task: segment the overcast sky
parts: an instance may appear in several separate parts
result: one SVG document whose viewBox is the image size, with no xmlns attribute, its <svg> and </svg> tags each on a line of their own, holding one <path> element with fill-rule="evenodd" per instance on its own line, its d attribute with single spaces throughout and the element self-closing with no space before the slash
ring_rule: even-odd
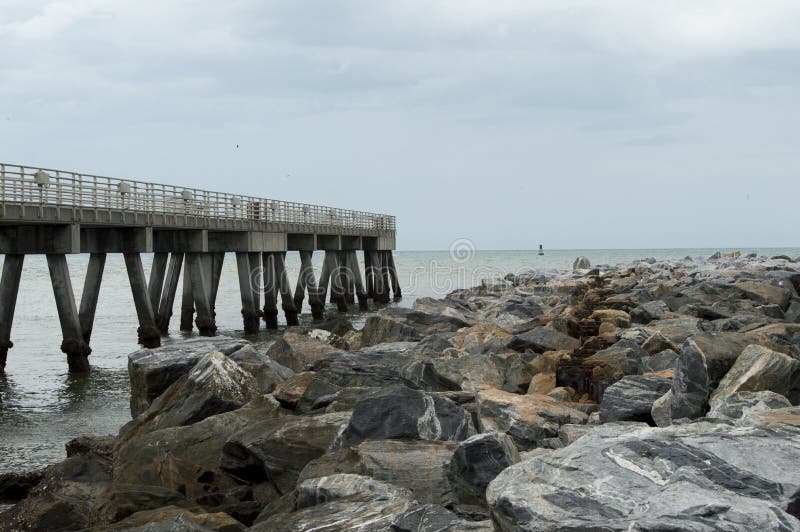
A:
<svg viewBox="0 0 800 532">
<path fill-rule="evenodd" d="M 800 1 L 674 0 L 667 2 L 596 0 L 577 1 L 447 0 L 348 1 L 0 0 L 0 161 L 74 170 L 396 214 L 400 249 L 447 249 L 452 241 L 467 237 L 482 249 L 581 248 L 796 246 L 800 240 Z"/>
</svg>

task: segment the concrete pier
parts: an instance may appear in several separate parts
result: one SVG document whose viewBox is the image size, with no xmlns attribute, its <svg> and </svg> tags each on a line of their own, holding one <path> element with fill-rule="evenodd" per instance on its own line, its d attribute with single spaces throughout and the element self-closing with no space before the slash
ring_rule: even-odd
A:
<svg viewBox="0 0 800 532">
<path fill-rule="evenodd" d="M 140 343 L 146 347 L 160 347 L 160 331 L 156 325 L 155 316 L 148 289 L 140 254 L 136 253 L 123 253 L 137 315 L 139 322 L 139 327 L 137 331 Z"/>
<path fill-rule="evenodd" d="M 79 312 L 79 318 L 83 339 L 88 345 L 90 342 L 99 295 L 100 288 L 103 276 L 106 260 L 106 253 L 91 253 L 84 283 Z"/>
<path fill-rule="evenodd" d="M 14 345 L 11 341 L 11 332 L 23 266 L 24 259 L 24 255 L 16 254 L 5 255 L 3 267 L 2 276 L 0 279 L 0 371 L 4 371 L 6 363 L 8 350 Z"/>
<path fill-rule="evenodd" d="M 367 310 L 370 299 L 381 304 L 389 301 L 389 291 L 399 298 L 399 289 L 391 251 L 396 245 L 396 219 L 388 215 L 199 190 L 121 179 L 0 163 L 0 254 L 5 256 L 0 286 L 0 370 L 7 364 L 16 305 L 25 254 L 46 254 L 63 339 L 62 346 L 71 371 L 86 371 L 107 254 L 123 254 L 137 315 L 139 341 L 146 346 L 159 345 L 161 336 L 168 334 L 175 299 L 181 287 L 180 330 L 190 332 L 195 324 L 201 335 L 215 335 L 217 328 L 215 309 L 226 253 L 235 253 L 241 295 L 243 324 L 246 334 L 257 334 L 262 316 L 268 328 L 278 327 L 278 294 L 287 325 L 298 325 L 306 293 L 314 321 L 323 320 L 329 288 L 331 300 L 342 313 L 357 300 L 360 309 Z M 65 256 L 79 253 L 90 254 L 80 301 L 76 303 Z M 317 280 L 311 263 L 314 250 L 326 253 L 321 274 Z M 287 273 L 287 261 L 297 260 L 299 252 L 300 274 L 295 286 Z M 148 278 L 142 264 L 141 253 L 154 254 Z M 356 252 L 363 251 L 366 270 L 363 279 Z"/>
<path fill-rule="evenodd" d="M 84 372 L 89 370 L 88 357 L 92 351 L 84 340 L 66 259 L 65 254 L 47 254 L 47 261 L 63 338 L 61 349 L 67 356 L 68 365 L 70 372 Z"/>
</svg>

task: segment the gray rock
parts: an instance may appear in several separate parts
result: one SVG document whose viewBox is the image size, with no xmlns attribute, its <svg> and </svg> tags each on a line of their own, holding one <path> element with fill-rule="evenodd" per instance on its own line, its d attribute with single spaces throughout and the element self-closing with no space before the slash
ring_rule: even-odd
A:
<svg viewBox="0 0 800 532">
<path fill-rule="evenodd" d="M 666 349 L 650 356 L 642 358 L 642 373 L 657 372 L 661 372 L 667 370 L 675 369 L 679 355 L 673 349 Z"/>
<path fill-rule="evenodd" d="M 515 335 L 508 345 L 508 347 L 517 351 L 526 351 L 530 350 L 535 352 L 542 353 L 546 351 L 565 350 L 570 350 L 578 348 L 581 345 L 579 340 L 566 335 L 560 332 L 543 327 L 537 327 L 529 331 L 521 334 Z"/>
<path fill-rule="evenodd" d="M 800 451 L 800 428 L 784 425 L 774 428 L 740 428 L 729 425 L 698 422 L 661 429 L 638 425 L 602 425 L 569 446 L 519 463 L 503 471 L 488 487 L 487 496 L 495 525 L 503 531 L 574 530 L 795 530 L 800 529 L 800 520 L 794 517 L 797 493 L 800 486 L 800 470 L 796 466 Z"/>
<path fill-rule="evenodd" d="M 179 493 L 159 486 L 155 486 L 119 483 L 113 483 L 95 497 L 93 501 L 93 512 L 95 521 L 101 524 L 115 523 L 138 512 L 158 509 L 167 506 L 175 506 L 190 509 L 200 510 L 200 508 L 193 504 Z"/>
<path fill-rule="evenodd" d="M 462 441 L 468 436 L 470 429 L 470 419 L 465 410 L 448 399 L 398 385 L 374 390 L 365 394 L 356 402 L 352 417 L 336 445 L 341 448 L 348 447 L 366 440 L 407 439 L 414 439 L 448 441 Z"/>
<path fill-rule="evenodd" d="M 246 341 L 222 336 L 211 338 L 195 338 L 183 342 L 154 349 L 143 349 L 128 355 L 128 370 L 131 387 L 131 416 L 135 417 L 144 412 L 153 400 L 164 392 L 168 387 L 191 369 L 201 357 L 215 351 L 229 355 L 250 343 Z"/>
<path fill-rule="evenodd" d="M 510 435 L 520 452 L 544 445 L 547 440 L 557 439 L 560 426 L 566 424 L 585 424 L 588 418 L 587 414 L 577 409 L 571 404 L 561 402 L 547 396 L 538 394 L 519 395 L 488 388 L 477 392 L 477 414 L 480 432 L 494 431 Z"/>
<path fill-rule="evenodd" d="M 187 425 L 200 421 L 209 416 L 233 410 L 242 406 L 255 396 L 256 388 L 255 379 L 226 356 L 219 352 L 213 352 L 202 357 L 190 371 L 174 383 L 139 416 L 124 426 L 120 431 L 119 440 L 124 441 L 145 433 L 164 428 Z"/>
<path fill-rule="evenodd" d="M 363 442 L 352 447 L 328 453 L 312 461 L 302 470 L 298 482 L 342 473 L 362 475 L 410 490 L 417 499 L 425 503 L 448 504 L 452 502 L 452 496 L 450 482 L 447 476 L 448 466 L 457 444 L 452 442 L 410 440 L 375 440 Z"/>
<path fill-rule="evenodd" d="M 295 372 L 301 372 L 328 353 L 340 351 L 341 347 L 334 344 L 337 338 L 332 333 L 323 330 L 297 331 L 288 330 L 272 344 L 266 354 L 270 359 Z"/>
<path fill-rule="evenodd" d="M 442 506 L 434 505 L 423 505 L 414 508 L 402 514 L 394 520 L 391 526 L 392 532 L 455 532 L 470 531 L 493 532 L 494 528 L 489 520 L 481 521 L 467 521 L 459 517 Z"/>
<path fill-rule="evenodd" d="M 294 374 L 294 371 L 278 363 L 265 354 L 260 353 L 252 346 L 246 346 L 230 355 L 231 360 L 235 361 L 241 367 L 255 378 L 259 390 L 263 393 L 271 393 L 275 388 L 279 384 Z"/>
<path fill-rule="evenodd" d="M 750 345 L 743 350 L 734 364 L 719 384 L 711 398 L 710 403 L 713 407 L 726 397 L 735 393 L 746 392 L 771 391 L 789 398 L 800 396 L 800 361 L 789 356 L 758 345 Z"/>
<path fill-rule="evenodd" d="M 331 476 L 306 480 L 299 484 L 296 488 L 279 507 L 267 507 L 250 530 L 254 532 L 278 532 L 302 530 L 343 530 L 363 532 L 382 530 L 389 530 L 392 523 L 417 506 L 409 490 L 363 476 L 348 474 L 338 474 Z"/>
<path fill-rule="evenodd" d="M 588 258 L 584 256 L 578 256 L 573 263 L 573 271 L 582 270 L 586 270 L 591 268 L 591 264 Z"/>
<path fill-rule="evenodd" d="M 200 511 L 193 511 L 173 505 L 151 510 L 139 511 L 111 526 L 103 529 L 116 531 L 135 532 L 236 532 L 246 529 L 239 521 L 224 513 L 207 513 Z"/>
<path fill-rule="evenodd" d="M 222 448 L 220 463 L 222 469 L 244 480 L 255 483 L 269 481 L 281 495 L 287 493 L 293 489 L 301 471 L 309 462 L 325 454 L 350 420 L 350 412 L 337 412 L 310 416 L 293 416 L 276 419 L 269 419 L 253 424 L 231 436 Z"/>
<path fill-rule="evenodd" d="M 630 311 L 631 320 L 636 323 L 647 324 L 655 320 L 659 320 L 664 319 L 669 309 L 668 305 L 662 301 L 650 301 L 642 304 Z"/>
<path fill-rule="evenodd" d="M 366 347 L 382 343 L 391 342 L 420 341 L 423 336 L 417 329 L 405 323 L 403 319 L 388 315 L 383 311 L 379 311 L 377 315 L 369 316 L 362 331 L 362 345 Z"/>
<path fill-rule="evenodd" d="M 605 390 L 599 410 L 601 422 L 626 421 L 638 421 L 653 424 L 651 413 L 653 403 L 671 388 L 671 379 L 655 376 L 634 375 L 624 377 Z"/>
<path fill-rule="evenodd" d="M 654 402 L 651 414 L 657 426 L 668 426 L 674 419 L 688 418 L 693 419 L 701 416 L 706 412 L 709 393 L 709 380 L 705 356 L 695 342 L 690 340 L 685 343 L 678 358 L 671 387 L 669 391 Z"/>
<path fill-rule="evenodd" d="M 485 506 L 485 491 L 490 482 L 503 470 L 519 461 L 519 454 L 512 439 L 505 434 L 491 432 L 475 435 L 460 443 L 452 456 L 449 469 L 449 474 L 456 497 L 462 504 Z"/>
<path fill-rule="evenodd" d="M 744 392 L 734 393 L 720 398 L 713 403 L 711 409 L 707 415 L 710 418 L 733 420 L 741 418 L 746 414 L 752 411 L 759 411 L 784 408 L 792 406 L 786 397 L 770 391 L 759 391 L 757 392 Z"/>
</svg>

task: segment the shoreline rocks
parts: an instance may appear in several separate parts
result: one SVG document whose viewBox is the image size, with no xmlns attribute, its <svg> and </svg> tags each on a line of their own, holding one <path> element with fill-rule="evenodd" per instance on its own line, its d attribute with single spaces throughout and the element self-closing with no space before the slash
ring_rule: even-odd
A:
<svg viewBox="0 0 800 532">
<path fill-rule="evenodd" d="M 320 324 L 318 329 L 291 328 L 264 353 L 245 341 L 217 336 L 136 352 L 129 356 L 132 419 L 116 436 L 79 438 L 67 444 L 67 460 L 28 475 L 0 475 L 0 495 L 21 501 L 0 515 L 0 530 L 86 529 L 91 530 L 384 530 L 421 532 L 475 530 L 800 529 L 800 294 L 800 264 L 791 259 L 719 254 L 708 260 L 643 260 L 620 266 L 592 265 L 579 258 L 571 270 L 519 274 L 454 292 L 440 300 L 421 298 L 410 309 L 387 307 L 367 317 L 365 328 L 357 332 L 344 317 Z"/>
</svg>

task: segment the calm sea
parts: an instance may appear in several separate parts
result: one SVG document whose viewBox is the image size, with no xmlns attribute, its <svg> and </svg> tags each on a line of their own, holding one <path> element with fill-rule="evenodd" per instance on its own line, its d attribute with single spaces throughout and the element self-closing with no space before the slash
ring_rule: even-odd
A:
<svg viewBox="0 0 800 532">
<path fill-rule="evenodd" d="M 137 349 L 136 338 L 137 321 L 122 256 L 110 255 L 106 267 L 92 340 L 91 373 L 83 376 L 69 376 L 64 355 L 60 351 L 60 329 L 44 256 L 30 256 L 26 259 L 12 334 L 15 347 L 9 351 L 6 375 L 0 377 L 0 472 L 33 469 L 64 458 L 64 443 L 76 436 L 114 434 L 129 418 L 129 386 L 127 374 L 127 354 Z M 570 268 L 574 259 L 581 254 L 587 256 L 593 265 L 626 263 L 639 258 L 675 259 L 687 256 L 708 257 L 717 249 L 566 250 L 546 251 L 542 257 L 535 251 L 474 251 L 468 241 L 455 245 L 451 251 L 433 252 L 396 252 L 395 256 L 404 296 L 400 305 L 409 306 L 419 296 L 441 297 L 453 289 L 475 285 L 483 278 L 501 277 L 507 273 L 535 269 Z M 226 260 L 217 301 L 217 322 L 220 334 L 242 336 L 239 292 L 235 260 L 229 253 Z M 80 293 L 88 256 L 76 255 L 68 258 L 76 293 Z M 744 253 L 800 255 L 800 248 L 782 249 L 739 249 Z M 165 342 L 179 341 L 186 337 L 177 331 L 180 301 L 177 297 L 170 337 Z M 297 279 L 299 258 L 290 253 L 287 260 L 291 282 Z M 254 341 L 265 346 L 272 341 L 276 333 L 263 332 Z M 365 316 L 354 312 L 351 317 L 356 324 L 363 324 Z M 321 267 L 322 253 L 315 253 L 315 268 Z M 145 266 L 148 270 L 152 256 L 144 256 Z M 303 320 L 310 322 L 307 313 Z"/>
</svg>

